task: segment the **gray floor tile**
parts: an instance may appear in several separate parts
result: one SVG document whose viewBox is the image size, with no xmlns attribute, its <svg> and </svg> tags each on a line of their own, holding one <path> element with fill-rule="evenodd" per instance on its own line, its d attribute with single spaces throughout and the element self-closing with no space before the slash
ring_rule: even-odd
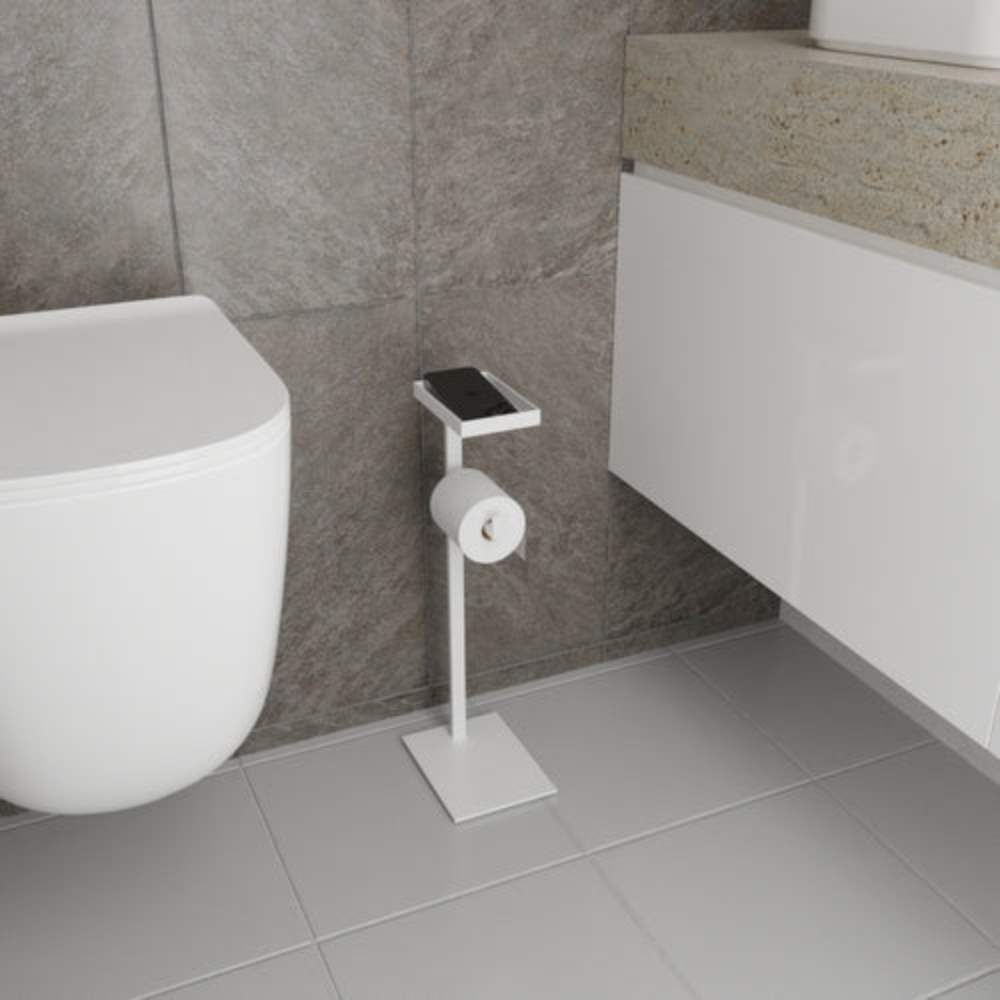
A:
<svg viewBox="0 0 1000 1000">
<path fill-rule="evenodd" d="M 966 985 L 940 995 L 939 1000 L 997 1000 L 1000 996 L 1000 973 L 984 977 Z"/>
<path fill-rule="evenodd" d="M 976 930 L 820 790 L 810 786 L 603 853 L 598 861 L 703 1000 L 909 1000 L 995 965 L 1000 956 Z"/>
<path fill-rule="evenodd" d="M 684 655 L 686 660 L 730 699 L 807 770 L 816 775 L 848 766 L 928 740 L 930 735 L 843 668 L 786 626 Z"/>
<path fill-rule="evenodd" d="M 584 845 L 592 849 L 803 781 L 804 774 L 678 660 L 661 660 L 511 699 L 493 706 L 516 732 L 560 790 L 554 806 Z"/>
<path fill-rule="evenodd" d="M 168 799 L 143 808 L 101 816 L 53 819 L 0 833 L 0 992 L 12 998 L 121 1000 L 178 983 L 306 941 L 309 935 L 240 771 L 228 771 Z"/>
<path fill-rule="evenodd" d="M 547 804 L 537 804 L 456 826 L 447 815 L 401 743 L 400 729 L 253 766 L 248 771 L 288 869 L 318 934 L 322 936 L 441 899 L 574 855 L 574 846 Z"/>
<path fill-rule="evenodd" d="M 322 960 L 314 947 L 309 947 L 173 991 L 163 996 L 163 1000 L 274 1000 L 281 997 L 290 1000 L 339 1000 Z"/>
<path fill-rule="evenodd" d="M 1000 789 L 946 747 L 936 744 L 831 778 L 826 786 L 852 812 L 945 895 L 1000 945 Z"/>
<path fill-rule="evenodd" d="M 514 1000 L 569 998 L 573 1000 L 670 1000 L 691 997 L 633 922 L 589 862 L 579 860 L 329 942 L 323 947 L 339 986 L 349 1000 Z"/>
</svg>

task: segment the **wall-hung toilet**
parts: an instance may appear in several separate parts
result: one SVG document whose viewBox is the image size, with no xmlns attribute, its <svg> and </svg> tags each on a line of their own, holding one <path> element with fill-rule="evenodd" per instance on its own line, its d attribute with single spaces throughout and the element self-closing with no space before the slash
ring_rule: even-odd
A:
<svg viewBox="0 0 1000 1000">
<path fill-rule="evenodd" d="M 204 776 L 237 749 L 259 715 L 270 681 L 276 645 L 285 564 L 289 481 L 289 400 L 282 382 L 209 299 L 191 296 L 0 318 L 0 796 L 32 809 L 70 814 L 127 808 L 172 793 Z"/>
</svg>

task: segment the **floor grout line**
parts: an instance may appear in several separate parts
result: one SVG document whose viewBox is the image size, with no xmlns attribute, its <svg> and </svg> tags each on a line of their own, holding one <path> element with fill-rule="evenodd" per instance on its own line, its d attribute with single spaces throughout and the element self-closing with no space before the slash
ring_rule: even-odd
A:
<svg viewBox="0 0 1000 1000">
<path fill-rule="evenodd" d="M 307 941 L 271 952 L 240 962 L 235 963 L 212 971 L 177 982 L 165 987 L 133 996 L 129 1000 L 155 1000 L 166 997 L 175 992 L 188 987 L 217 979 L 234 972 L 240 971 L 285 956 L 315 947 L 315 942 Z"/>
<path fill-rule="evenodd" d="M 915 743 L 850 764 L 814 775 L 814 780 L 819 782 L 829 780 L 842 775 L 871 766 L 875 764 L 893 759 L 933 745 L 941 745 L 939 741 L 933 736 Z"/>
<path fill-rule="evenodd" d="M 929 734 L 926 739 L 854 762 L 847 765 L 817 774 L 790 749 L 786 747 L 759 722 L 749 710 L 742 706 L 738 700 L 729 694 L 698 667 L 695 663 L 682 653 L 680 659 L 691 673 L 695 676 L 751 726 L 796 767 L 815 781 L 820 781 L 885 760 L 923 748 L 940 742 Z"/>
<path fill-rule="evenodd" d="M 937 896 L 996 951 L 1000 951 L 1000 944 L 996 941 L 942 889 L 938 887 L 885 838 L 880 835 L 868 822 L 830 789 L 824 781 L 814 782 L 823 793 L 860 826 L 879 844 L 894 857 L 916 878 Z"/>
<path fill-rule="evenodd" d="M 665 833 L 775 797 L 786 794 L 813 784 L 815 780 L 807 777 L 798 782 L 778 788 L 667 824 L 648 829 L 596 847 L 588 848 L 580 840 L 567 821 L 554 806 L 549 806 L 556 820 L 574 845 L 575 852 L 564 857 L 505 876 L 379 917 L 316 938 L 316 942 L 320 944 L 369 929 L 417 913 L 442 905 L 565 865 L 584 860 L 591 860 L 605 852 Z"/>
<path fill-rule="evenodd" d="M 434 909 L 485 892 L 567 865 L 587 860 L 586 855 L 581 852 L 563 857 L 465 889 L 458 890 L 446 895 L 396 911 L 390 914 L 367 921 L 318 937 L 315 943 L 322 945 L 375 928 L 381 925 Z"/>
<path fill-rule="evenodd" d="M 338 985 L 330 964 L 320 949 L 315 926 L 307 911 L 298 888 L 294 881 L 258 795 L 247 772 L 241 765 L 240 774 L 251 796 L 272 848 L 310 936 L 311 942 L 319 954 L 336 997 L 342 998 L 343 994 Z"/>
<path fill-rule="evenodd" d="M 666 948 L 651 931 L 627 898 L 599 864 L 594 856 L 588 855 L 586 859 L 591 868 L 597 875 L 605 887 L 622 908 L 642 938 L 650 944 L 667 968 L 688 992 L 693 1000 L 700 1000 L 700 996 L 690 981 L 673 959 Z"/>
<path fill-rule="evenodd" d="M 711 689 L 715 692 L 797 767 L 810 775 L 809 783 L 815 786 L 858 824 L 922 883 L 923 883 L 994 949 L 1000 948 L 1000 944 L 988 934 L 944 892 L 936 886 L 891 845 L 881 837 L 858 815 L 827 787 L 826 782 L 836 776 L 915 751 L 939 742 L 932 737 L 919 743 L 884 754 L 814 777 L 793 754 L 777 742 L 757 721 L 720 687 L 700 671 L 686 655 L 681 654 L 680 658 L 685 665 Z"/>
<path fill-rule="evenodd" d="M 800 790 L 816 783 L 814 778 L 806 777 L 798 781 L 704 811 L 657 827 L 644 830 L 595 847 L 585 849 L 585 856 L 593 857 L 698 823 L 702 822 L 778 797 Z"/>
<path fill-rule="evenodd" d="M 275 856 L 287 881 L 311 939 L 315 944 L 316 938 L 315 929 L 303 903 L 299 892 L 291 876 L 284 858 L 279 848 L 273 831 L 258 797 L 257 793 L 245 771 L 241 768 L 241 776 L 246 787 L 253 800 L 258 815 L 262 823 Z"/>
<path fill-rule="evenodd" d="M 634 925 L 653 947 L 663 962 L 689 992 L 693 1000 L 701 1000 L 693 987 L 665 949 L 655 937 L 618 887 L 611 881 L 609 876 L 597 862 L 595 854 L 584 845 L 564 816 L 553 805 L 553 813 L 558 823 L 573 843 L 578 847 L 590 866 L 597 874 L 601 881 L 622 907 Z"/>
<path fill-rule="evenodd" d="M 1000 964 L 962 978 L 942 988 L 922 995 L 915 1000 L 944 1000 L 948 994 L 978 982 L 1000 971 Z"/>
</svg>

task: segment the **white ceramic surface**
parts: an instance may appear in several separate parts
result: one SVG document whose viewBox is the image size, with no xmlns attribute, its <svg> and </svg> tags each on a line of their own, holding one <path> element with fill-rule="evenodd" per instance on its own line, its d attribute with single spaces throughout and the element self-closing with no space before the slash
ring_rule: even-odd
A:
<svg viewBox="0 0 1000 1000">
<path fill-rule="evenodd" d="M 889 677 L 981 744 L 989 745 L 1000 686 L 1000 519 L 1000 467 L 993 460 L 1000 407 L 996 384 L 1000 366 L 1000 276 L 997 272 L 644 167 L 641 176 L 623 176 L 611 438 L 611 469 Z"/>
<path fill-rule="evenodd" d="M 826 48 L 879 55 L 990 68 L 1000 67 L 1000 6 L 993 0 L 812 0 L 810 34 L 819 45 Z"/>
<path fill-rule="evenodd" d="M 0 796 L 39 812 L 80 813 L 126 808 L 167 795 L 203 777 L 234 752 L 256 721 L 270 682 L 277 639 L 285 559 L 289 477 L 288 396 L 280 381 L 209 300 L 182 298 L 0 319 L 0 373 L 24 412 L 2 402 L 7 421 L 0 438 L 0 591 Z"/>
</svg>

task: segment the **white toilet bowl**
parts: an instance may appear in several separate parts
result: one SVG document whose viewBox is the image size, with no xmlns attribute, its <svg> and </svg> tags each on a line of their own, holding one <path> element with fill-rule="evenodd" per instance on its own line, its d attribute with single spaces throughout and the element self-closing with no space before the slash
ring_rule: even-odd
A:
<svg viewBox="0 0 1000 1000">
<path fill-rule="evenodd" d="M 270 683 L 279 621 L 286 548 L 289 480 L 289 401 L 283 383 L 209 299 L 191 296 L 0 318 L 0 797 L 39 811 L 82 813 L 126 808 L 159 798 L 198 780 L 233 753 L 257 719 Z"/>
</svg>

